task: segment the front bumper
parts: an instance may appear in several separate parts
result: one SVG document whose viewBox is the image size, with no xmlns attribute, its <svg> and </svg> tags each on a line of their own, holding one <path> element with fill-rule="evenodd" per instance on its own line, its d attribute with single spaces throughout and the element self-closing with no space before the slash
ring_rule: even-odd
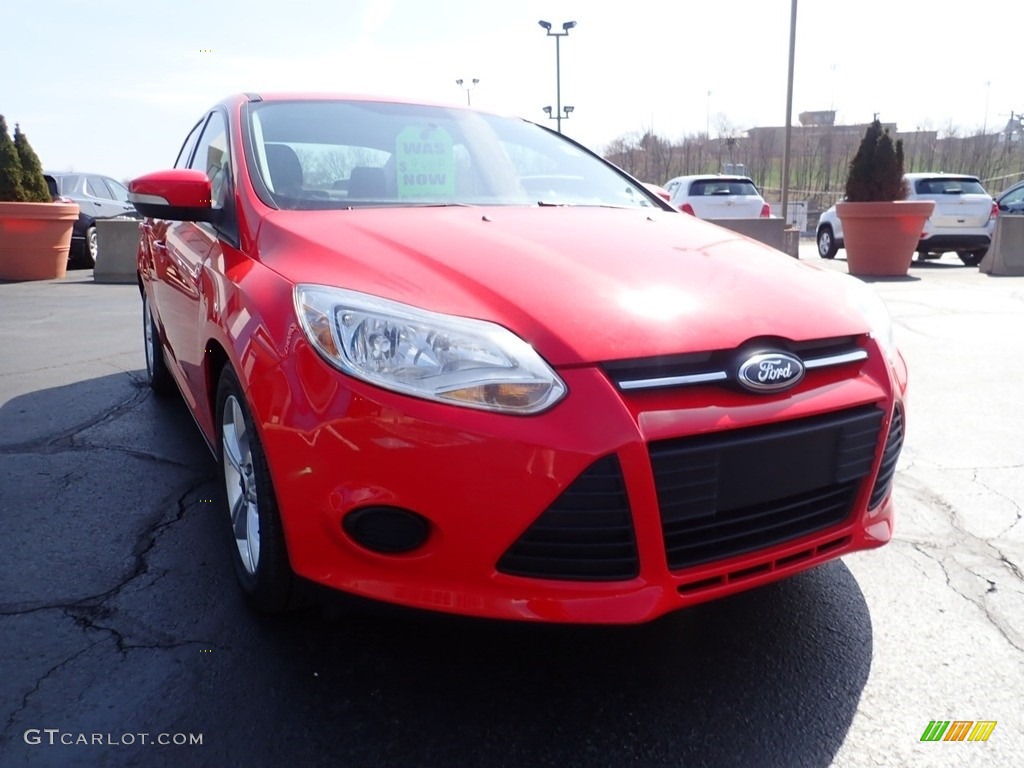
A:
<svg viewBox="0 0 1024 768">
<path fill-rule="evenodd" d="M 259 421 L 294 571 L 309 580 L 360 596 L 421 608 L 497 618 L 589 623 L 630 623 L 650 620 L 669 611 L 764 584 L 856 550 L 882 546 L 892 535 L 892 506 L 888 492 L 896 462 L 889 436 L 895 412 L 901 431 L 906 374 L 902 361 L 891 368 L 874 349 L 868 360 L 808 376 L 796 388 L 775 396 L 745 394 L 709 386 L 669 391 L 623 393 L 596 367 L 559 370 L 571 393 L 551 411 L 532 417 L 503 416 L 413 399 L 378 389 L 338 374 L 305 345 L 249 393 Z M 424 544 L 404 554 L 375 553 L 353 541 L 342 525 L 349 513 L 375 507 L 408 509 L 428 521 L 429 534 Z M 843 451 L 824 463 L 817 454 L 855 428 L 843 422 L 848 414 L 868 415 L 868 444 L 857 449 L 860 469 L 852 474 L 841 468 Z M 735 527 L 740 534 L 726 546 L 702 540 L 696 554 L 682 554 L 709 523 Z M 680 468 L 684 474 L 716 454 L 722 459 L 696 476 L 694 489 L 681 491 L 669 476 Z M 823 482 L 842 498 L 823 515 L 814 498 Z M 749 534 L 767 515 L 782 531 L 764 538 Z M 700 483 L 714 485 L 727 510 L 701 499 Z M 809 442 L 799 436 L 808 429 L 818 436 Z M 722 436 L 744 438 L 723 447 Z"/>
</svg>

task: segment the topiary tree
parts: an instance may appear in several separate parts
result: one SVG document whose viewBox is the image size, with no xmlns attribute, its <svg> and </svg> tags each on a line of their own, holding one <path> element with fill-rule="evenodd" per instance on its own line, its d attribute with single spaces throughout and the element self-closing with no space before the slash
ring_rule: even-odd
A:
<svg viewBox="0 0 1024 768">
<path fill-rule="evenodd" d="M 875 119 L 868 127 L 855 155 L 850 164 L 846 185 L 846 201 L 851 202 L 885 202 L 906 199 L 907 189 L 904 174 L 904 158 L 903 143 L 901 139 L 894 143 L 887 129 L 883 129 L 879 120 Z"/>
<path fill-rule="evenodd" d="M 30 145 L 24 133 L 20 131 L 20 126 L 16 123 L 13 143 L 16 148 L 21 167 L 22 177 L 22 188 L 25 202 L 51 202 L 52 198 L 44 176 L 40 160 Z"/>
<path fill-rule="evenodd" d="M 22 181 L 23 175 L 18 151 L 10 137 L 4 117 L 0 114 L 0 202 L 24 202 L 24 193 Z"/>
</svg>

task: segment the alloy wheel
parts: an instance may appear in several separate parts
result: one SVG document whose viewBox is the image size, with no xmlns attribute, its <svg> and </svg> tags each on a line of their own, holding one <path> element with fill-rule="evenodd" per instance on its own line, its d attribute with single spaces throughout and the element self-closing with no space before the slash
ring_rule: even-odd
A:
<svg viewBox="0 0 1024 768">
<path fill-rule="evenodd" d="M 153 357 L 154 353 L 153 326 L 150 314 L 148 297 L 143 297 L 144 348 L 148 378 L 151 382 L 153 375 Z"/>
<path fill-rule="evenodd" d="M 234 395 L 230 395 L 224 403 L 221 430 L 224 478 L 232 529 L 242 565 L 248 574 L 255 575 L 259 565 L 260 543 L 259 507 L 253 458 L 246 424 L 241 405 Z"/>
</svg>

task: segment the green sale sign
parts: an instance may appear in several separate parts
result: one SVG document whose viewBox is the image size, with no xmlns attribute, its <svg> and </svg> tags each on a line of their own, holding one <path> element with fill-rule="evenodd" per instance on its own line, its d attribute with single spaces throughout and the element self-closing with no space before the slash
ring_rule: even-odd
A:
<svg viewBox="0 0 1024 768">
<path fill-rule="evenodd" d="M 429 125 L 425 128 L 406 128 L 398 134 L 396 142 L 396 154 L 398 174 L 398 197 L 405 198 L 448 196 L 454 194 L 454 164 L 453 143 L 449 134 L 441 128 Z"/>
</svg>

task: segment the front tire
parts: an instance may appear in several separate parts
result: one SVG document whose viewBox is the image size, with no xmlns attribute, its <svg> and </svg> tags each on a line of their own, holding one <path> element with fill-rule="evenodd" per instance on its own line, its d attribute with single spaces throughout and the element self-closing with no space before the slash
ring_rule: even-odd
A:
<svg viewBox="0 0 1024 768">
<path fill-rule="evenodd" d="M 820 257 L 826 259 L 834 259 L 838 249 L 835 243 L 834 235 L 831 227 L 826 225 L 819 230 L 817 236 L 817 248 Z"/>
<path fill-rule="evenodd" d="M 143 292 L 143 321 L 144 349 L 146 361 L 147 379 L 150 387 L 157 395 L 164 396 L 172 395 L 176 388 L 173 378 L 167 366 L 158 330 L 152 315 L 148 295 Z"/>
<path fill-rule="evenodd" d="M 220 377 L 217 394 L 218 451 L 221 465 L 233 564 L 238 583 L 250 607 L 261 613 L 280 613 L 295 606 L 295 579 L 289 561 L 275 495 L 265 454 L 236 374 L 230 367 L 225 367 Z"/>
<path fill-rule="evenodd" d="M 85 267 L 93 268 L 96 266 L 98 251 L 98 237 L 96 225 L 88 227 L 85 237 L 84 258 Z"/>
</svg>

